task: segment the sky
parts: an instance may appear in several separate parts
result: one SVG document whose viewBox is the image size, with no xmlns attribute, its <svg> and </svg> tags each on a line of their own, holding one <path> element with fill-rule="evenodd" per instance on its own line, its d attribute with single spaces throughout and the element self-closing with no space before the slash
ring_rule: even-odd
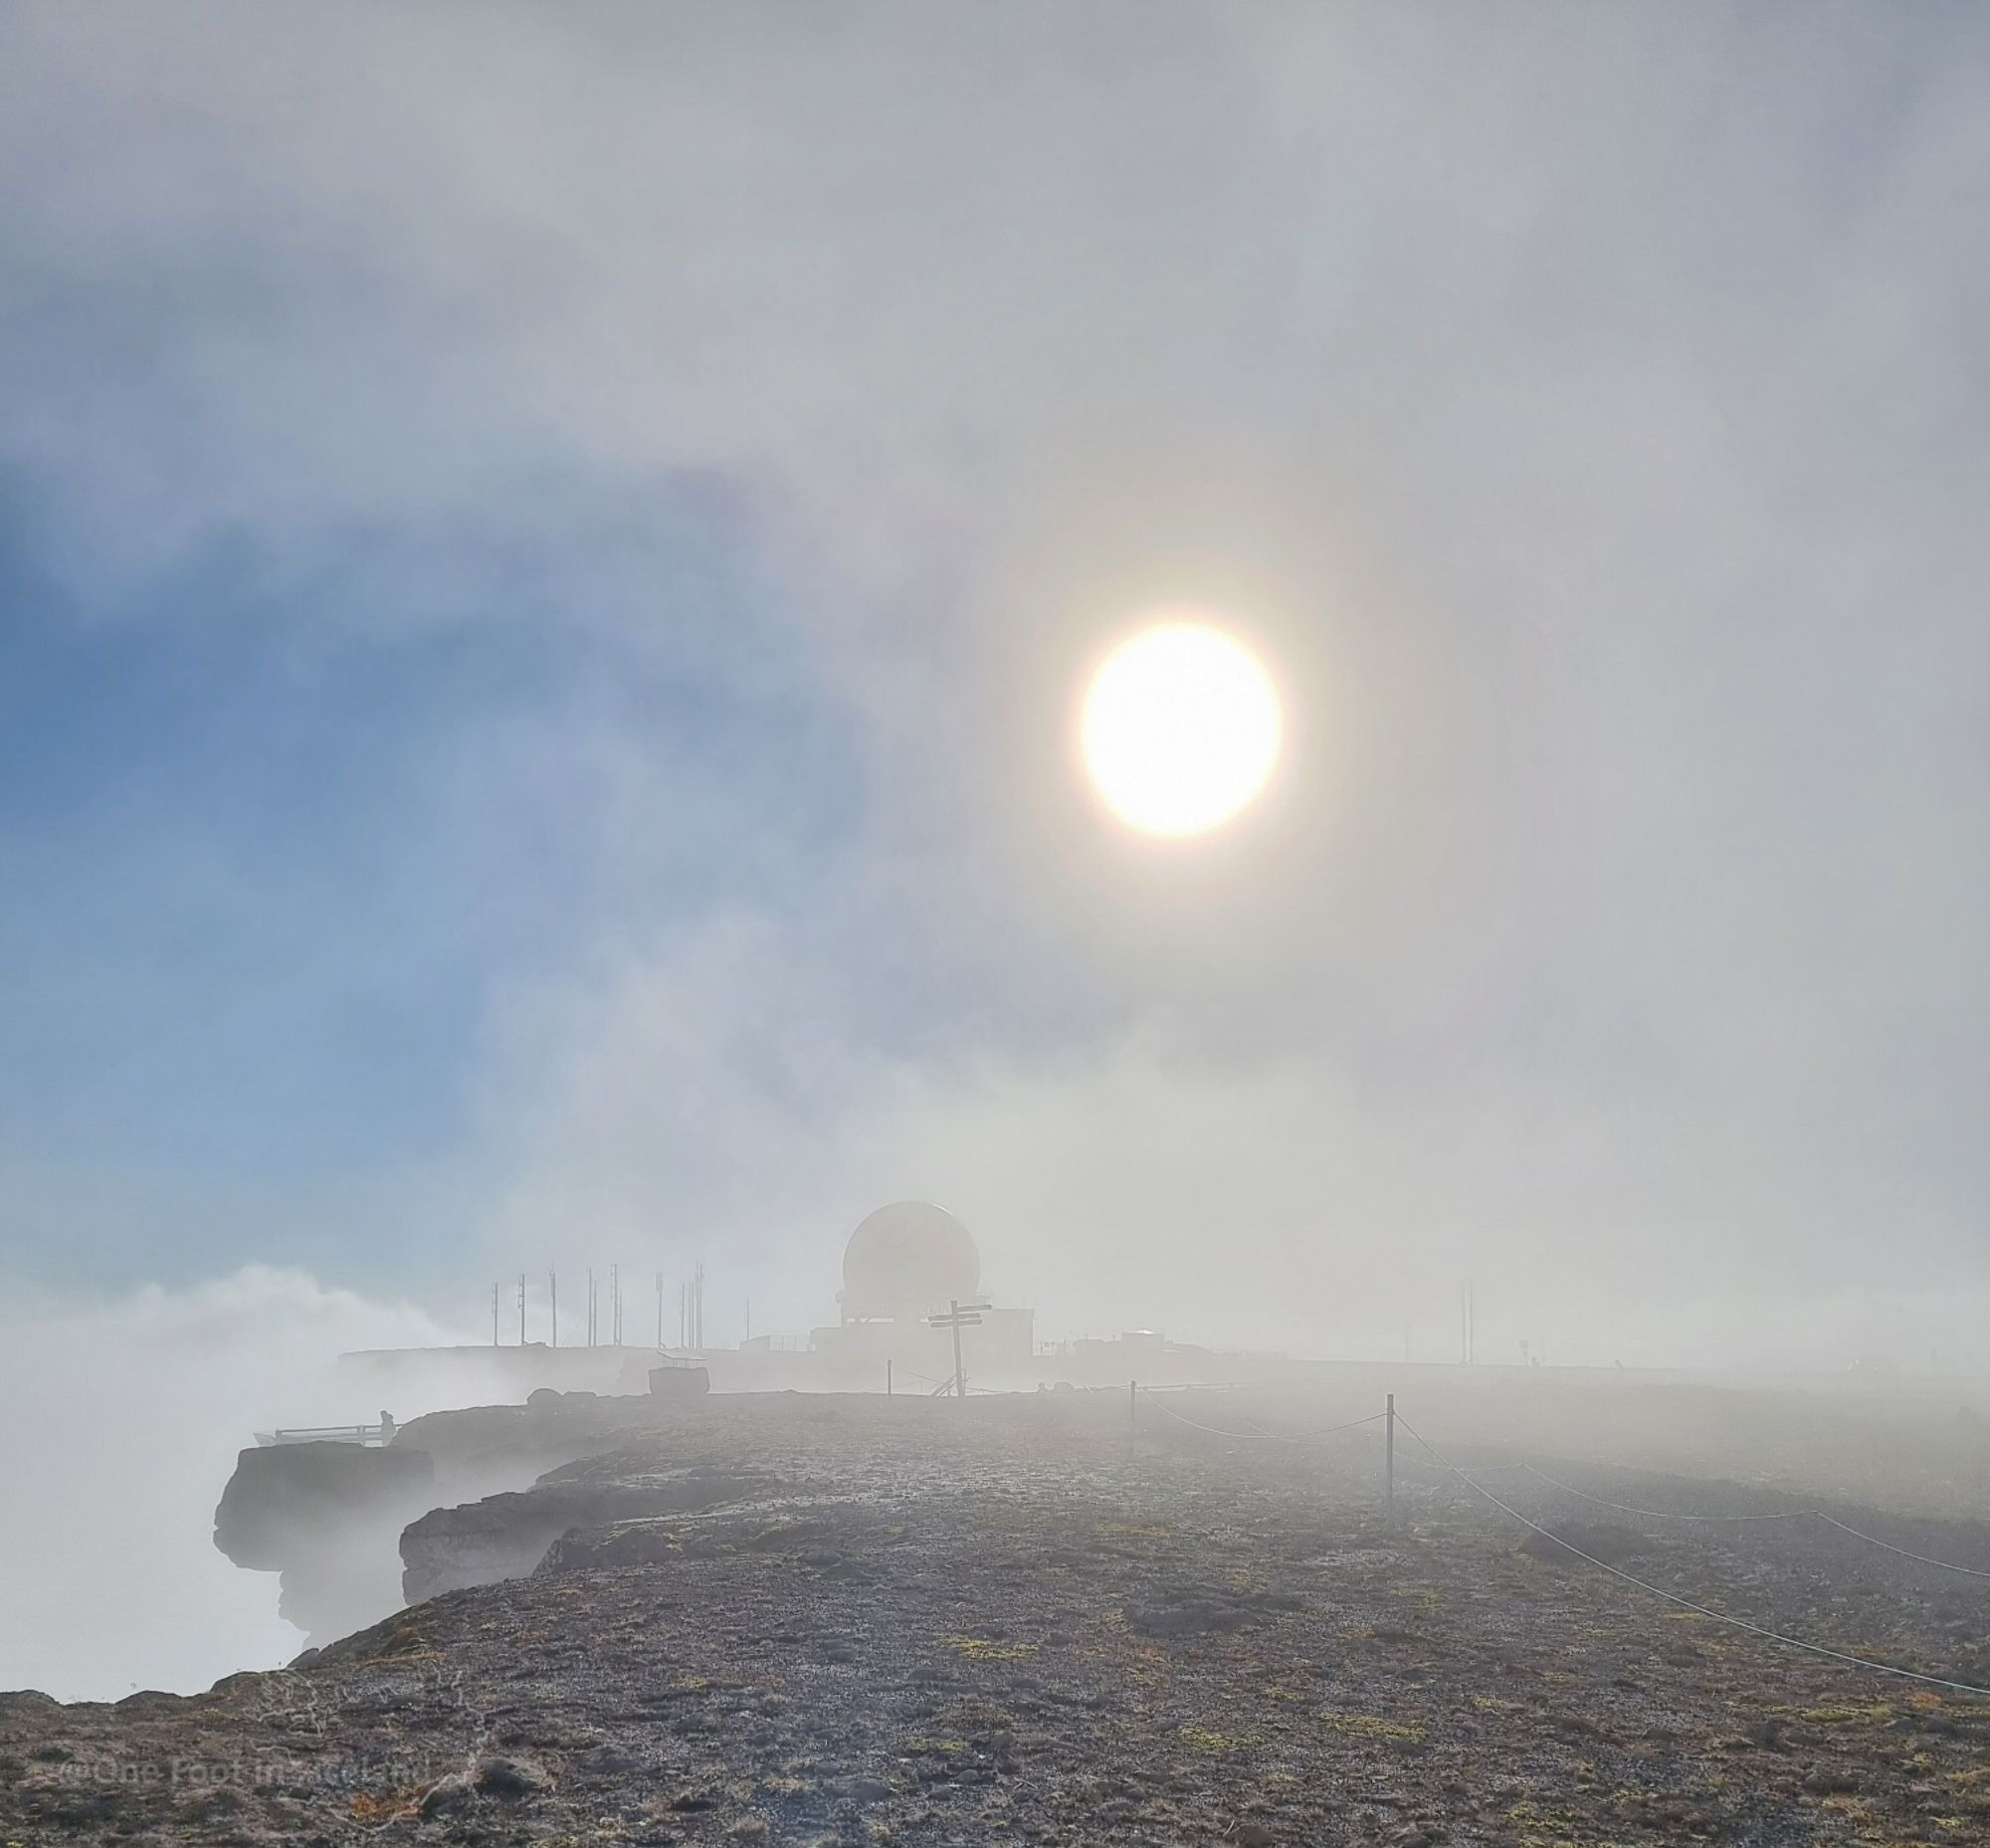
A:
<svg viewBox="0 0 1990 1848">
<path fill-rule="evenodd" d="M 1057 1335 L 1134 1327 L 1308 1351 L 1451 1353 L 1460 1284 L 1477 1280 L 1482 1352 L 1637 1362 L 1990 1366 L 1990 524 L 1989 15 L 1974 5 L 41 5 L 0 15 L 0 1272 L 13 1295 L 150 1353 L 159 1308 L 256 1299 L 270 1273 L 384 1330 L 481 1328 L 492 1278 L 529 1268 L 707 1264 L 714 1336 L 829 1320 L 843 1236 L 885 1199 L 939 1198 L 976 1231 L 990 1284 Z M 1280 683 L 1288 747 L 1267 799 L 1218 836 L 1165 844 L 1115 825 L 1073 767 L 1072 719 L 1089 669 L 1145 608 L 1218 609 Z"/>
</svg>

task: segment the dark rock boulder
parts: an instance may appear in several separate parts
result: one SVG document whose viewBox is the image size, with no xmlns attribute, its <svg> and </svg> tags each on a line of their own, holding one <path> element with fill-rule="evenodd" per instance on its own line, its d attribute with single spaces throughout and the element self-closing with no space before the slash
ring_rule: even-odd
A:
<svg viewBox="0 0 1990 1848">
<path fill-rule="evenodd" d="M 539 1766 L 529 1761 L 500 1755 L 488 1755 L 479 1760 L 471 1776 L 472 1787 L 482 1794 L 513 1802 L 550 1788 L 550 1780 Z"/>
</svg>

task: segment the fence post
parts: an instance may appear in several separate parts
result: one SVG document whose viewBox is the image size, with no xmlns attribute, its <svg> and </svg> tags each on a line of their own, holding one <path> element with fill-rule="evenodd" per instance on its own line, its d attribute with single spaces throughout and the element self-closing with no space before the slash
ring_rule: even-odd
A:
<svg viewBox="0 0 1990 1848">
<path fill-rule="evenodd" d="M 1395 1514 L 1394 1474 L 1395 1430 L 1396 1421 L 1395 1396 L 1392 1392 L 1387 1395 L 1385 1417 L 1385 1525 L 1393 1525 Z"/>
</svg>

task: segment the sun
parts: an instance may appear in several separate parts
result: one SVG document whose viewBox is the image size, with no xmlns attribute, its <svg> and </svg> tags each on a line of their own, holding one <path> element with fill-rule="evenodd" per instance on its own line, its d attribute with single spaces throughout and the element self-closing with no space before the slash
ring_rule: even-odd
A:
<svg viewBox="0 0 1990 1848">
<path fill-rule="evenodd" d="M 1262 791 L 1276 763 L 1282 734 L 1280 707 L 1269 676 L 1252 653 L 1222 630 L 1199 620 L 1170 620 L 1145 629 L 1114 649 L 1094 676 L 1084 702 L 1080 733 L 1086 768 L 1103 801 L 1123 822 L 1152 835 L 1176 837 L 1200 834 L 1233 818 Z"/>
</svg>

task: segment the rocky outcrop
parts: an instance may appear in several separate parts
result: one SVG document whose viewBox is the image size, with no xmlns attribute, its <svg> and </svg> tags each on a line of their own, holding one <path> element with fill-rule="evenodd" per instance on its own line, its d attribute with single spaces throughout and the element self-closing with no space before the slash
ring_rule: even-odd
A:
<svg viewBox="0 0 1990 1848">
<path fill-rule="evenodd" d="M 231 1675 L 208 1695 L 63 1707 L 38 1696 L 0 1696 L 0 1843 L 248 1848 L 521 1848 L 640 1842 L 734 1848 L 796 1843 L 1195 1843 L 1245 1848 L 1435 1843 L 1990 1841 L 1983 1714 L 1962 1696 L 1895 1697 L 1889 1678 L 1710 1623 L 1673 1624 L 1669 1605 L 1588 1568 L 1549 1570 L 1510 1556 L 1517 1524 L 1450 1478 L 1397 1483 L 1397 1521 L 1388 1521 L 1373 1450 L 1329 1441 L 1296 1458 L 1276 1442 L 1128 1451 L 1124 1393 L 1036 1397 L 721 1400 L 659 1436 L 553 1472 L 544 1500 L 564 1517 L 687 1495 L 696 1468 L 778 1485 L 738 1505 L 571 1530 L 530 1574 L 426 1600 L 280 1673 Z M 1722 1533 L 1735 1485 L 1658 1479 L 1641 1488 L 1565 1462 L 1584 1490 L 1697 1517 L 1668 1531 L 1662 1582 L 1697 1604 L 1791 1636 L 1862 1640 L 1878 1660 L 1955 1684 L 1990 1688 L 1977 1584 L 1809 1520 Z M 1990 1567 L 1990 1527 L 1919 1538 L 1884 1511 L 1839 1507 L 1848 1527 L 1976 1569 Z M 1173 1404 L 1209 1429 L 1318 1425 L 1304 1408 L 1214 1397 Z M 527 1494 L 482 1514 L 498 1532 L 536 1500 Z M 1507 1489 L 1553 1526 L 1548 1489 Z M 1986 1506 L 1974 1478 L 1953 1492 L 1959 1514 Z"/>
<path fill-rule="evenodd" d="M 523 1492 L 495 1495 L 467 1505 L 434 1510 L 411 1523 L 400 1537 L 404 1594 L 410 1605 L 448 1590 L 527 1575 L 561 1538 L 576 1530 L 604 1529 L 672 1514 L 696 1513 L 771 1492 L 770 1479 L 750 1473 L 688 1469 L 629 1481 L 547 1478 Z"/>
<path fill-rule="evenodd" d="M 242 1451 L 216 1512 L 215 1544 L 240 1566 L 280 1573 L 280 1610 L 315 1646 L 380 1619 L 400 1606 L 403 1595 L 402 1532 L 419 1517 L 526 1489 L 551 1468 L 618 1448 L 696 1409 L 696 1381 L 665 1393 L 613 1396 L 539 1389 L 524 1405 L 482 1406 L 425 1415 L 402 1425 L 384 1448 L 332 1442 L 275 1445 Z M 513 1574 L 493 1564 L 465 1578 L 439 1566 L 438 1583 L 477 1583 Z M 465 1541 L 465 1557 L 482 1557 L 475 1538 Z M 518 1569 L 529 1570 L 555 1529 Z M 508 1558 L 528 1540 L 493 1554 Z"/>
<path fill-rule="evenodd" d="M 316 1642 L 378 1619 L 397 1604 L 399 1588 L 392 1569 L 397 1537 L 408 1521 L 435 1504 L 434 1460 L 421 1449 L 324 1442 L 244 1449 L 215 1513 L 216 1546 L 239 1566 L 280 1573 L 280 1612 Z"/>
</svg>

